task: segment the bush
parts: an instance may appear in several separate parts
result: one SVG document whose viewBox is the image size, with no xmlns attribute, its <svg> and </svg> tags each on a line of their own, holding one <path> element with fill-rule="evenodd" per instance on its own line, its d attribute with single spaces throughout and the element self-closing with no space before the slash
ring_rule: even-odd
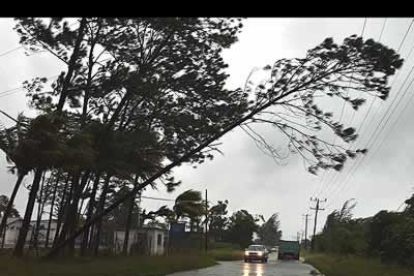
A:
<svg viewBox="0 0 414 276">
<path fill-rule="evenodd" d="M 244 252 L 242 250 L 238 249 L 235 249 L 223 248 L 221 249 L 214 249 L 210 251 L 209 252 L 210 255 L 216 259 L 214 260 L 221 261 L 227 261 L 242 260 L 244 256 Z"/>
<path fill-rule="evenodd" d="M 377 259 L 372 259 L 355 256 L 341 256 L 329 254 L 311 254 L 305 256 L 305 262 L 311 264 L 325 275 L 334 276 L 406 276 L 414 276 L 414 271 L 405 267 L 394 265 L 384 265 Z"/>
<path fill-rule="evenodd" d="M 189 254 L 184 255 L 156 256 L 123 257 L 119 256 L 94 258 L 76 258 L 68 260 L 64 260 L 48 262 L 31 259 L 20 260 L 9 257 L 0 257 L 0 275 L 15 276 L 58 276 L 127 276 L 154 275 L 164 275 L 176 272 L 207 267 L 216 263 L 213 257 L 207 254 Z"/>
<path fill-rule="evenodd" d="M 213 244 L 213 248 L 216 249 L 228 249 L 241 250 L 241 249 L 240 245 L 231 243 L 223 242 L 217 242 Z"/>
</svg>

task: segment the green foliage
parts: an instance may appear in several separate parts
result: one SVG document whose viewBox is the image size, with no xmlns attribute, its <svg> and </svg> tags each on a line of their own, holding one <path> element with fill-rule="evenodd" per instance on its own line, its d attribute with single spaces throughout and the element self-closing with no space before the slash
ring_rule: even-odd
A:
<svg viewBox="0 0 414 276">
<path fill-rule="evenodd" d="M 351 204 L 352 200 L 348 200 L 344 204 L 341 210 L 336 210 L 329 215 L 328 214 L 327 220 L 322 233 L 316 237 L 317 246 L 319 251 L 340 254 L 364 254 L 368 246 L 366 239 L 364 226 L 362 220 L 356 220 L 352 218 L 352 211 L 355 207 L 356 203 Z"/>
<path fill-rule="evenodd" d="M 258 228 L 258 232 L 257 233 L 262 244 L 267 245 L 265 246 L 271 247 L 277 245 L 282 235 L 282 233 L 280 229 L 280 222 L 278 219 L 278 215 L 279 214 L 275 213 L 264 223 Z"/>
<path fill-rule="evenodd" d="M 219 249 L 217 249 L 209 250 L 208 254 L 212 256 L 218 261 L 231 261 L 242 260 L 244 256 L 244 251 L 239 249 L 223 248 Z"/>
<path fill-rule="evenodd" d="M 341 210 L 332 212 L 328 217 L 323 232 L 316 236 L 317 251 L 338 254 L 378 257 L 384 263 L 396 263 L 408 266 L 414 266 L 414 218 L 412 214 L 413 207 L 412 207 L 414 195 L 405 202 L 407 205 L 404 211 L 399 213 L 395 212 L 381 211 L 371 218 L 361 219 L 352 219 L 352 210 L 355 206 L 350 200 L 346 202 Z"/>
<path fill-rule="evenodd" d="M 216 264 L 214 257 L 210 255 L 193 252 L 192 254 L 176 254 L 169 256 L 151 256 L 127 257 L 111 256 L 92 259 L 90 258 L 77 258 L 51 262 L 41 262 L 31 259 L 19 260 L 5 256 L 0 256 L 0 269 L 4 275 L 13 276 L 30 276 L 34 275 L 53 276 L 57 275 L 68 276 L 106 276 L 110 275 L 127 276 L 167 275 L 175 272 L 198 269 L 214 265 Z"/>
<path fill-rule="evenodd" d="M 208 223 L 209 223 L 208 227 L 210 236 L 212 236 L 215 240 L 216 241 L 220 241 L 224 239 L 225 237 L 225 229 L 228 223 L 228 216 L 227 218 L 228 210 L 227 212 L 228 201 L 226 200 L 224 201 L 220 201 L 215 205 L 209 208 L 208 217 Z"/>
<path fill-rule="evenodd" d="M 173 209 L 175 213 L 177 221 L 181 218 L 186 217 L 192 219 L 196 218 L 200 216 L 204 213 L 204 205 L 202 199 L 201 192 L 193 190 L 188 190 L 177 196 Z"/>
<path fill-rule="evenodd" d="M 322 169 L 342 170 L 346 161 L 350 158 L 354 158 L 359 154 L 364 154 L 366 149 L 347 150 L 322 139 L 315 134 L 323 129 L 341 138 L 344 142 L 349 143 L 357 139 L 357 134 L 355 128 L 346 126 L 335 120 L 331 113 L 324 110 L 319 106 L 318 97 L 331 97 L 335 100 L 344 101 L 356 110 L 366 101 L 364 97 L 373 95 L 383 99 L 387 99 L 390 89 L 387 85 L 388 80 L 402 65 L 403 61 L 395 51 L 371 39 L 365 40 L 361 37 L 354 35 L 347 38 L 340 44 L 335 44 L 332 38 L 328 38 L 319 45 L 308 51 L 306 57 L 301 59 L 280 59 L 271 66 L 267 66 L 262 70 L 268 73 L 268 77 L 260 83 L 249 83 L 247 91 L 252 94 L 252 104 L 256 110 L 261 107 L 275 104 L 275 106 L 257 114 L 243 126 L 244 131 L 255 140 L 260 149 L 277 160 L 283 160 L 290 154 L 299 153 L 304 159 L 308 167 L 309 172 L 315 174 Z M 288 137 L 288 151 L 283 152 L 280 148 L 270 145 L 254 128 L 255 124 L 264 124 L 272 126 L 274 130 L 282 133 Z M 350 89 L 356 89 L 362 97 L 352 98 L 347 94 Z"/>
<path fill-rule="evenodd" d="M 305 257 L 305 261 L 318 269 L 322 273 L 317 275 L 342 276 L 350 276 L 348 275 L 357 276 L 413 276 L 414 272 L 412 269 L 396 265 L 387 265 L 383 264 L 377 259 L 368 258 L 359 256 L 349 256 L 345 257 L 340 255 L 328 254 L 311 254 L 306 256 Z"/>
<path fill-rule="evenodd" d="M 383 210 L 376 214 L 372 219 L 368 229 L 368 242 L 369 246 L 368 251 L 369 255 L 379 255 L 385 251 L 384 244 L 383 244 L 386 238 L 389 234 L 390 227 L 393 225 L 398 224 L 403 220 L 403 216 L 398 213 L 385 211 Z"/>
<path fill-rule="evenodd" d="M 257 231 L 258 228 L 257 221 L 247 210 L 241 210 L 236 212 L 229 218 L 229 222 L 227 232 L 227 240 L 233 243 L 240 245 L 244 250 L 248 245 L 252 243 L 253 233 Z"/>
<path fill-rule="evenodd" d="M 229 249 L 238 250 L 242 249 L 239 244 L 234 244 L 226 242 L 216 242 L 213 244 L 213 248 L 216 249 Z"/>
<path fill-rule="evenodd" d="M 222 51 L 236 42 L 242 25 L 239 19 L 217 18 L 89 18 L 83 17 L 76 28 L 70 28 L 67 20 L 62 18 L 17 18 L 16 30 L 20 37 L 20 43 L 30 51 L 48 50 L 68 66 L 52 83 L 42 76 L 24 83 L 30 106 L 41 114 L 30 121 L 27 130 L 8 156 L 19 161 L 21 167 L 38 171 L 64 169 L 73 180 L 71 187 L 77 186 L 76 181 L 82 173 L 111 176 L 127 187 L 136 174 L 144 180 L 163 169 L 164 161 L 171 161 L 173 167 L 183 162 L 200 163 L 213 158 L 212 152 L 218 150 L 214 140 L 240 124 L 242 118 L 244 129 L 274 157 L 281 158 L 285 156 L 258 137 L 249 125 L 263 122 L 288 136 L 290 153 L 300 153 L 308 164 L 309 171 L 314 174 L 320 169 L 342 170 L 346 160 L 367 151 L 363 148 L 352 151 L 330 144 L 316 136 L 314 132 L 327 127 L 346 142 L 354 141 L 357 137 L 355 129 L 334 120 L 332 114 L 319 108 L 315 99 L 321 95 L 332 96 L 347 102 L 355 109 L 364 103 L 364 99 L 348 97 L 347 83 L 353 83 L 359 91 L 385 99 L 389 94 L 388 80 L 402 64 L 399 54 L 385 46 L 370 39 L 365 41 L 356 35 L 346 38 L 340 46 L 329 38 L 313 49 L 303 59 L 281 60 L 263 69 L 270 72 L 269 79 L 252 90 L 229 90 L 225 88 L 227 65 L 221 56 Z M 177 199 L 174 209 L 176 218 L 189 217 L 193 225 L 201 223 L 201 214 L 208 214 L 200 195 L 193 190 Z M 228 229 L 230 240 L 240 234 L 242 238 L 234 242 L 246 245 L 257 228 L 256 221 L 247 211 L 242 210 L 231 216 Z M 224 203 L 211 212 L 213 231 L 222 231 L 226 223 Z M 163 173 L 167 189 L 171 191 L 180 183 Z M 275 221 L 263 227 L 262 233 L 274 232 Z M 282 116 L 285 111 L 289 117 L 300 118 L 295 124 Z M 71 202 L 74 215 L 78 210 L 77 197 Z M 73 229 L 72 221 L 65 221 L 65 227 Z M 269 110 L 269 107 L 284 108 L 283 112 Z M 78 197 L 82 190 L 81 186 L 74 194 Z M 160 214 L 168 215 L 167 209 Z M 340 219 L 341 223 L 349 223 Z"/>
</svg>

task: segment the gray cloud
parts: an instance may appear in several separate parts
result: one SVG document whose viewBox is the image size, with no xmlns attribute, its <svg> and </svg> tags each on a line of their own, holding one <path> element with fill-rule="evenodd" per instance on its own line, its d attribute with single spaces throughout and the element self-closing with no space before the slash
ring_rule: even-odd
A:
<svg viewBox="0 0 414 276">
<path fill-rule="evenodd" d="M 358 204 L 355 212 L 355 216 L 370 216 L 382 209 L 396 209 L 400 204 L 412 191 L 411 173 L 414 163 L 411 151 L 414 147 L 413 132 L 410 121 L 414 114 L 414 107 L 410 105 L 399 122 L 394 122 L 396 116 L 387 125 L 387 129 L 395 123 L 395 128 L 375 158 L 368 163 L 371 153 L 364 158 L 361 169 L 345 187 L 342 181 L 347 175 L 353 163 L 347 164 L 334 183 L 326 183 L 336 173 L 330 172 L 324 176 L 323 180 L 306 172 L 299 156 L 291 156 L 286 165 L 278 165 L 270 158 L 259 151 L 249 137 L 239 129 L 232 132 L 222 139 L 224 156 L 216 154 L 215 159 L 194 169 L 188 165 L 184 165 L 174 170 L 176 178 L 183 180 L 183 184 L 175 193 L 167 194 L 161 186 L 158 191 L 148 190 L 144 195 L 173 198 L 186 189 L 208 190 L 210 199 L 214 201 L 224 199 L 230 200 L 230 210 L 246 209 L 253 213 L 260 213 L 267 217 L 275 212 L 279 213 L 285 238 L 290 238 L 298 231 L 302 230 L 302 214 L 309 211 L 310 202 L 309 198 L 324 187 L 321 197 L 327 197 L 329 208 L 321 213 L 318 229 L 322 227 L 327 214 L 335 208 L 339 208 L 347 198 L 356 198 Z M 238 43 L 224 53 L 224 57 L 230 66 L 228 71 L 231 75 L 228 82 L 229 87 L 242 87 L 251 70 L 255 67 L 265 66 L 281 58 L 303 57 L 308 49 L 314 47 L 328 37 L 333 37 L 337 42 L 349 35 L 361 32 L 364 19 L 345 18 L 341 19 L 286 19 L 247 19 Z M 24 80 L 37 76 L 48 76 L 57 75 L 62 69 L 62 64 L 49 54 L 43 53 L 28 57 L 20 50 L 0 58 L 0 92 L 19 86 Z M 390 99 L 381 105 L 379 100 L 374 106 L 362 130 L 362 135 L 356 145 L 365 145 L 398 90 L 394 88 L 391 93 Z M 391 18 L 387 22 L 382 41 L 390 47 L 397 48 L 403 37 L 411 19 L 403 18 Z M 29 113 L 23 91 L 0 98 L 0 108 L 14 116 L 22 110 Z M 13 25 L 12 19 L 0 19 L 0 32 L 2 37 L 1 53 L 18 46 L 18 37 L 12 29 Z M 0 194 L 10 194 L 15 178 L 7 172 L 4 155 L 0 152 Z M 366 37 L 378 38 L 383 22 L 382 18 L 368 19 L 365 31 Z M 273 142 L 283 147 L 287 144 L 283 136 L 263 128 L 263 134 Z M 401 74 L 395 83 L 397 88 L 401 85 L 414 63 L 411 57 L 406 63 Z M 172 203 L 143 199 L 143 206 L 148 209 L 158 208 L 162 205 Z M 24 210 L 28 194 L 23 189 L 17 199 L 17 209 Z M 358 126 L 369 107 L 369 101 L 355 116 L 352 124 Z M 403 56 L 407 55 L 414 40 L 414 32 L 411 32 L 401 52 Z M 342 103 L 325 103 L 339 117 Z M 353 110 L 346 106 L 343 119 L 348 124 L 351 120 Z M 7 123 L 7 119 L 0 117 L 1 121 Z M 401 111 L 404 102 L 396 113 Z"/>
</svg>

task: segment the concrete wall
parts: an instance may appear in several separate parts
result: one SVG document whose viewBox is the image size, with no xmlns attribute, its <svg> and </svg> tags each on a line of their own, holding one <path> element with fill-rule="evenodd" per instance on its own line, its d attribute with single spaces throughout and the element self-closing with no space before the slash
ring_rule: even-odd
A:
<svg viewBox="0 0 414 276">
<path fill-rule="evenodd" d="M 148 250 L 147 254 L 152 255 L 163 255 L 165 252 L 165 232 L 161 230 L 155 229 L 142 229 L 141 233 L 146 235 L 146 247 Z M 125 232 L 123 231 L 114 231 L 115 251 L 118 252 L 122 252 Z M 134 243 L 137 242 L 137 236 L 138 234 L 136 230 L 130 230 L 128 244 L 128 252 L 131 252 L 131 248 Z"/>
<path fill-rule="evenodd" d="M 148 233 L 148 241 L 149 245 L 150 255 L 163 255 L 165 252 L 165 235 L 164 231 L 156 229 L 151 229 Z"/>
<path fill-rule="evenodd" d="M 18 237 L 20 229 L 22 225 L 22 220 L 16 220 L 16 221 L 9 223 L 7 226 L 4 237 L 5 239 L 5 243 L 4 248 L 13 248 L 17 242 Z M 48 225 L 48 221 L 41 221 L 38 239 L 38 246 L 41 247 L 45 246 Z M 49 237 L 49 245 L 53 244 L 54 235 L 55 237 L 57 223 L 52 221 Z M 31 222 L 31 229 L 29 229 L 26 239 L 26 246 L 29 246 L 29 242 L 31 241 L 32 237 L 32 230 L 35 226 L 37 222 Z"/>
</svg>

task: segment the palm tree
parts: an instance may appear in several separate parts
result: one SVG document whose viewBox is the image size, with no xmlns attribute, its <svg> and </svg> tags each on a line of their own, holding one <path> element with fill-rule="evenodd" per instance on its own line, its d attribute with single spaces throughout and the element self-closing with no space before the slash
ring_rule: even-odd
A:
<svg viewBox="0 0 414 276">
<path fill-rule="evenodd" d="M 10 170 L 13 173 L 17 172 L 17 179 L 12 192 L 8 201 L 7 207 L 4 211 L 0 225 L 0 237 L 1 237 L 7 223 L 7 219 L 10 215 L 13 209 L 14 202 L 19 189 L 24 178 L 32 168 L 28 166 L 23 164 L 23 160 L 24 156 L 17 154 L 17 149 L 21 140 L 23 139 L 26 134 L 27 130 L 27 125 L 31 121 L 21 113 L 20 113 L 15 121 L 16 125 L 10 128 L 6 128 L 2 125 L 0 125 L 0 148 L 6 155 L 6 159 L 9 164 L 14 164 Z M 4 243 L 2 241 L 2 248 Z"/>
<path fill-rule="evenodd" d="M 48 114 L 46 115 L 40 115 L 31 121 L 24 138 L 20 140 L 16 150 L 16 156 L 20 157 L 22 163 L 26 167 L 30 167 L 34 168 L 34 176 L 30 191 L 28 200 L 22 225 L 13 254 L 14 256 L 19 257 L 23 256 L 23 251 L 34 207 L 37 194 L 39 190 L 42 176 L 48 169 L 56 167 L 58 163 L 62 165 L 67 147 L 64 138 L 64 133 L 59 131 L 59 126 L 64 122 L 65 118 L 54 114 Z"/>
<path fill-rule="evenodd" d="M 184 192 L 177 197 L 173 209 L 175 213 L 176 218 L 177 222 L 180 218 L 188 217 L 191 221 L 190 226 L 192 232 L 194 229 L 194 224 L 198 224 L 200 221 L 200 216 L 205 213 L 204 209 L 205 209 L 202 198 L 201 191 L 190 190 Z"/>
</svg>

